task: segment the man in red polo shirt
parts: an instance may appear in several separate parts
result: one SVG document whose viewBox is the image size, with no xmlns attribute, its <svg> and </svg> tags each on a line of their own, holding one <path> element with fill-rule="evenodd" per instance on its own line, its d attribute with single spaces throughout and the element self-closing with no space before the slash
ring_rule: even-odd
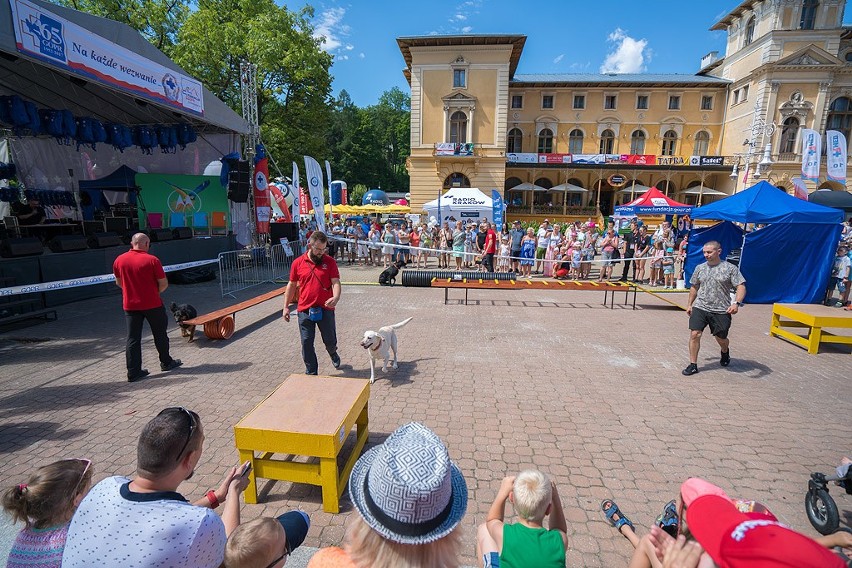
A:
<svg viewBox="0 0 852 568">
<path fill-rule="evenodd" d="M 483 256 L 482 263 L 487 272 L 495 272 L 494 259 L 496 251 L 497 235 L 494 229 L 494 224 L 492 223 L 483 222 L 481 230 L 486 231 L 486 237 L 485 244 L 483 248 Z"/>
<path fill-rule="evenodd" d="M 328 247 L 328 238 L 322 231 L 314 231 L 310 236 L 306 253 L 295 259 L 291 267 L 290 277 L 285 293 L 283 314 L 285 321 L 290 322 L 290 307 L 298 300 L 297 308 L 303 360 L 306 366 L 306 375 L 318 375 L 318 363 L 314 345 L 316 328 L 319 328 L 323 342 L 335 369 L 340 367 L 341 361 L 337 351 L 337 344 L 335 318 L 335 307 L 341 295 L 341 288 L 339 270 L 334 258 L 326 254 Z"/>
<path fill-rule="evenodd" d="M 113 270 L 117 286 L 122 289 L 123 303 L 127 325 L 126 360 L 128 381 L 133 382 L 148 375 L 150 371 L 142 368 L 141 341 L 143 323 L 147 320 L 150 327 L 159 356 L 161 371 L 169 371 L 180 366 L 183 362 L 170 356 L 167 332 L 168 318 L 160 294 L 168 287 L 168 282 L 159 259 L 148 253 L 150 242 L 149 237 L 143 233 L 138 233 L 132 236 L 131 250 L 119 256 L 114 263 Z"/>
</svg>

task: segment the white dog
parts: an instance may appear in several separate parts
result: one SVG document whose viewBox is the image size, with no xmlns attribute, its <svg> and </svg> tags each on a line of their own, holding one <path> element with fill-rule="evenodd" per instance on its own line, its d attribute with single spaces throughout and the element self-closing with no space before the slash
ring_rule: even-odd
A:
<svg viewBox="0 0 852 568">
<path fill-rule="evenodd" d="M 397 337 L 396 330 L 408 324 L 413 318 L 410 317 L 405 320 L 396 324 L 380 328 L 378 331 L 366 331 L 362 340 L 360 343 L 363 348 L 368 350 L 370 354 L 370 366 L 371 372 L 370 381 L 371 385 L 375 380 L 375 370 L 376 360 L 383 359 L 382 371 L 386 373 L 391 351 L 393 352 L 393 356 L 392 369 L 398 369 L 397 354 L 397 346 L 398 342 Z"/>
</svg>

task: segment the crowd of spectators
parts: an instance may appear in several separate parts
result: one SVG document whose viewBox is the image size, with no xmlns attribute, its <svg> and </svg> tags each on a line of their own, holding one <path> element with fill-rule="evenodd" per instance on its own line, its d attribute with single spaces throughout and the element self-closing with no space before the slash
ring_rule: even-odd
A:
<svg viewBox="0 0 852 568">
<path fill-rule="evenodd" d="M 200 415 L 182 407 L 166 408 L 145 425 L 137 443 L 137 475 L 133 478 L 111 476 L 92 486 L 93 464 L 87 459 L 63 460 L 37 469 L 26 482 L 7 488 L 2 497 L 3 508 L 24 526 L 14 542 L 7 568 L 109 566 L 137 567 L 182 566 L 217 568 L 280 568 L 304 540 L 311 522 L 307 514 L 297 510 L 240 524 L 240 496 L 248 484 L 248 463 L 228 469 L 219 487 L 192 503 L 177 491 L 181 483 L 191 477 L 202 456 L 205 437 Z M 307 568 L 419 568 L 460 566 L 462 542 L 460 524 L 468 508 L 468 484 L 440 438 L 425 425 L 411 421 L 390 434 L 385 441 L 360 455 L 350 474 L 348 492 L 356 513 L 340 547 L 323 548 L 313 555 Z M 766 505 L 747 499 L 731 499 L 722 488 L 697 477 L 686 480 L 647 534 L 639 537 L 634 525 L 611 498 L 600 504 L 606 519 L 635 547 L 629 568 L 761 567 L 840 568 L 850 564 L 845 552 L 852 552 L 852 533 L 842 531 L 814 540 L 781 524 Z M 558 485 L 543 471 L 527 470 L 503 479 L 484 522 L 476 531 L 476 558 L 484 568 L 563 568 L 571 541 Z M 506 520 L 506 503 L 514 506 L 515 522 Z M 221 517 L 212 511 L 224 503 Z"/>
</svg>

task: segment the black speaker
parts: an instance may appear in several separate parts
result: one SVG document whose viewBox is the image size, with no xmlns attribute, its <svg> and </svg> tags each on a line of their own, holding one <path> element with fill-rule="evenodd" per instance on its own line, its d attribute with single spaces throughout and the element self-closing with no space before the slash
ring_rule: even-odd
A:
<svg viewBox="0 0 852 568">
<path fill-rule="evenodd" d="M 281 238 L 287 238 L 291 243 L 299 239 L 299 223 L 270 223 L 270 237 L 272 244 L 279 244 Z"/>
<path fill-rule="evenodd" d="M 87 249 L 87 242 L 86 237 L 79 235 L 57 235 L 48 242 L 48 246 L 52 252 L 65 252 L 85 250 Z"/>
<path fill-rule="evenodd" d="M 230 201 L 238 203 L 243 203 L 247 202 L 249 193 L 251 190 L 251 170 L 249 161 L 232 161 L 228 163 L 230 167 L 229 174 L 228 192 L 227 196 Z"/>
<path fill-rule="evenodd" d="M 169 241 L 173 239 L 173 232 L 169 229 L 153 229 L 149 231 L 149 237 L 151 242 L 156 242 Z"/>
<path fill-rule="evenodd" d="M 192 229 L 188 227 L 179 227 L 172 229 L 173 239 L 188 239 L 192 238 L 193 234 L 192 233 Z"/>
<path fill-rule="evenodd" d="M 44 251 L 43 245 L 39 239 L 35 237 L 26 237 L 24 238 L 18 238 L 6 239 L 0 242 L 0 256 L 7 257 L 19 257 L 26 256 L 41 255 Z"/>
<path fill-rule="evenodd" d="M 121 237 L 117 233 L 111 232 L 99 232 L 88 237 L 87 241 L 89 248 L 95 249 L 111 247 L 112 246 L 119 246 L 123 244 Z"/>
</svg>

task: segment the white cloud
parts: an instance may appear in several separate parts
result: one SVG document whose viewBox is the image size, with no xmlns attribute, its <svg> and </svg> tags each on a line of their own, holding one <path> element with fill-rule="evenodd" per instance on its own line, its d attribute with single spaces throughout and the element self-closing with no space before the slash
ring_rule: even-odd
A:
<svg viewBox="0 0 852 568">
<path fill-rule="evenodd" d="M 366 57 L 365 54 L 366 53 L 360 52 L 358 56 L 359 58 L 364 59 Z"/>
<path fill-rule="evenodd" d="M 608 36 L 608 41 L 613 44 L 612 50 L 608 53 L 604 62 L 600 68 L 600 73 L 639 73 L 645 71 L 645 61 L 650 55 L 650 50 L 646 48 L 649 42 L 645 39 L 636 39 L 629 36 L 619 27 Z"/>
<path fill-rule="evenodd" d="M 335 7 L 324 11 L 319 15 L 318 20 L 315 24 L 314 37 L 324 39 L 322 49 L 327 52 L 332 53 L 343 47 L 348 50 L 353 49 L 354 47 L 344 43 L 345 38 L 350 34 L 350 26 L 342 23 L 347 9 L 340 7 Z"/>
<path fill-rule="evenodd" d="M 565 56 L 564 52 L 563 54 L 558 55 L 553 61 L 554 64 L 558 64 Z"/>
<path fill-rule="evenodd" d="M 463 14 L 459 13 L 458 13 L 453 17 L 457 20 L 459 20 L 463 21 L 467 19 L 467 16 Z"/>
<path fill-rule="evenodd" d="M 473 28 L 471 27 L 473 26 L 465 26 L 461 28 L 461 32 L 466 34 L 471 32 Z"/>
</svg>

